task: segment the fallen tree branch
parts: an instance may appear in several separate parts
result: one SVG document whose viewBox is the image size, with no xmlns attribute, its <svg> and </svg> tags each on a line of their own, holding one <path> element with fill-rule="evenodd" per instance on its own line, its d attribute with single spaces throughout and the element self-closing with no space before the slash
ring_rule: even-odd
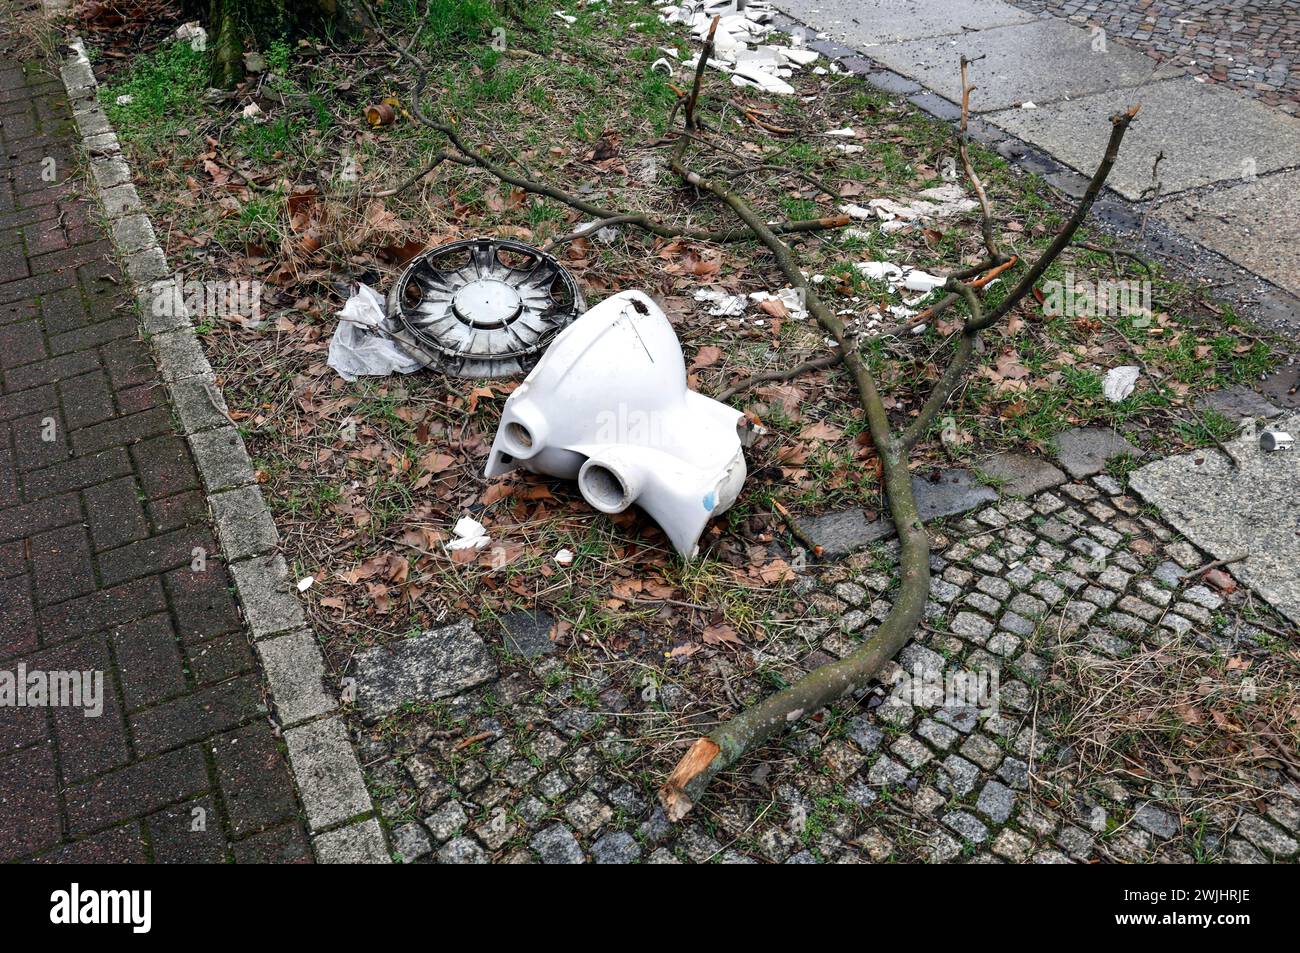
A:
<svg viewBox="0 0 1300 953">
<path fill-rule="evenodd" d="M 684 164 L 685 142 L 673 159 L 673 170 L 689 183 L 725 202 L 770 250 L 790 286 L 804 289 L 805 307 L 835 339 L 856 385 L 881 465 L 890 510 L 900 541 L 901 589 L 888 617 L 858 649 L 841 660 L 823 665 L 795 683 L 734 717 L 693 744 L 660 788 L 659 796 L 669 820 L 678 820 L 690 811 L 714 776 L 791 723 L 819 709 L 853 688 L 861 687 L 902 648 L 919 624 L 929 589 L 929 543 L 913 496 L 906 454 L 896 444 L 876 384 L 842 321 L 822 302 L 793 259 L 790 250 L 743 199 L 718 182 L 700 176 Z"/>
<path fill-rule="evenodd" d="M 689 812 L 715 776 L 788 725 L 824 707 L 850 690 L 862 689 L 917 631 L 929 590 L 929 540 L 920 519 L 912 489 L 907 455 L 956 387 L 973 355 L 979 331 L 993 322 L 981 309 L 975 289 L 955 278 L 948 284 L 971 310 L 950 363 L 923 408 L 901 439 L 894 436 L 873 378 L 839 318 L 822 303 L 793 260 L 788 247 L 764 227 L 748 203 L 721 184 L 696 174 L 684 164 L 684 146 L 674 155 L 673 170 L 691 184 L 718 197 L 760 236 L 790 284 L 805 290 L 805 307 L 835 339 L 847 367 L 852 372 L 880 463 L 888 505 L 899 539 L 900 589 L 887 617 L 863 644 L 842 659 L 822 666 L 729 720 L 692 744 L 658 791 L 668 819 L 679 820 Z M 1137 110 L 1112 118 L 1113 130 L 1107 153 L 1082 203 L 1067 226 L 993 314 L 1000 318 L 1024 296 L 1073 236 L 1108 175 L 1124 133 Z"/>
</svg>

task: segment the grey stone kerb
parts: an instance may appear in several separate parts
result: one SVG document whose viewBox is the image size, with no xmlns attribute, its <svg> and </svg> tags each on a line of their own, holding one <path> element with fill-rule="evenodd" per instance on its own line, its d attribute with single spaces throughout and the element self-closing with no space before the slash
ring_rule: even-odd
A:
<svg viewBox="0 0 1300 953">
<path fill-rule="evenodd" d="M 184 305 L 182 294 L 136 190 L 116 136 L 97 99 L 97 83 L 79 37 L 60 68 L 86 154 L 91 184 L 109 223 L 111 237 L 128 276 L 141 314 L 142 332 L 151 343 L 180 428 L 187 439 L 206 489 L 209 505 L 288 750 L 291 771 L 303 805 L 317 861 L 390 863 L 388 848 L 334 695 L 325 688 L 325 666 L 315 635 L 306 621 L 278 547 L 279 537 L 260 491 L 240 433 L 232 424 L 223 398 Z"/>
</svg>

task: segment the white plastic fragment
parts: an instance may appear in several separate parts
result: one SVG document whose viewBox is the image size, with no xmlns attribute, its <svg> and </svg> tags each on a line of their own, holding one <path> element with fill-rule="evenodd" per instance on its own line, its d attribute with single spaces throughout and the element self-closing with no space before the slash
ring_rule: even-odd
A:
<svg viewBox="0 0 1300 953">
<path fill-rule="evenodd" d="M 921 293 L 920 295 L 905 302 L 908 306 L 917 304 L 933 291 L 946 283 L 946 277 L 938 276 L 910 266 L 900 266 L 892 262 L 868 261 L 856 263 L 853 267 L 867 278 L 887 282 L 894 291 L 902 289 Z"/>
<path fill-rule="evenodd" d="M 902 284 L 908 290 L 927 293 L 943 286 L 946 282 L 946 278 L 934 275 L 918 269 L 910 269 L 905 273 Z"/>
<path fill-rule="evenodd" d="M 575 554 L 570 550 L 565 547 L 556 552 L 553 558 L 556 563 L 562 566 L 569 566 L 574 562 Z"/>
<path fill-rule="evenodd" d="M 901 278 L 903 273 L 902 268 L 891 262 L 868 261 L 857 263 L 854 267 L 866 277 L 871 279 L 888 281 L 892 283 Z"/>
<path fill-rule="evenodd" d="M 577 18 L 567 14 L 561 11 L 554 11 L 554 16 L 562 20 L 566 25 L 570 26 L 577 22 Z"/>
<path fill-rule="evenodd" d="M 1289 451 L 1294 449 L 1295 439 L 1289 432 L 1266 429 L 1260 432 L 1260 446 L 1263 451 L 1268 452 Z"/>
<path fill-rule="evenodd" d="M 673 66 L 670 60 L 664 57 L 660 57 L 651 64 L 651 70 L 662 72 L 669 76 L 673 76 Z"/>
<path fill-rule="evenodd" d="M 314 577 L 309 575 L 305 577 L 297 582 L 297 588 L 299 592 L 305 592 L 313 585 L 315 581 Z"/>
<path fill-rule="evenodd" d="M 338 313 L 339 323 L 329 345 L 327 363 L 347 381 L 354 381 L 361 376 L 386 376 L 393 373 L 410 374 L 422 368 L 424 363 L 406 353 L 378 329 L 385 318 L 384 299 L 366 284 L 358 283 L 357 289 Z"/>
<path fill-rule="evenodd" d="M 790 316 L 795 319 L 803 319 L 809 316 L 804 303 L 805 299 L 799 289 L 788 287 L 773 293 L 764 291 L 749 293 L 749 299 L 757 304 L 767 301 L 779 301 Z M 818 283 L 815 275 L 813 283 Z"/>
<path fill-rule="evenodd" d="M 479 522 L 468 516 L 465 516 L 460 518 L 453 528 L 453 534 L 459 539 L 473 538 L 486 535 L 486 528 Z"/>
<path fill-rule="evenodd" d="M 826 131 L 823 135 L 833 137 L 855 138 L 856 134 L 854 129 L 850 127 L 845 127 Z"/>
<path fill-rule="evenodd" d="M 117 105 L 127 105 L 133 102 L 133 96 L 129 94 L 124 94 L 117 97 L 115 101 Z"/>
<path fill-rule="evenodd" d="M 1110 402 L 1117 403 L 1125 399 L 1133 393 L 1140 374 L 1140 368 L 1136 366 L 1117 366 L 1107 372 L 1103 380 L 1103 396 Z"/>
</svg>

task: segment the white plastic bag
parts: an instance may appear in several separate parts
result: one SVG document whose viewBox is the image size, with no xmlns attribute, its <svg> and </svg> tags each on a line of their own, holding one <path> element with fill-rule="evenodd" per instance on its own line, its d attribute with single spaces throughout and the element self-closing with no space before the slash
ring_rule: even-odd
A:
<svg viewBox="0 0 1300 953">
<path fill-rule="evenodd" d="M 409 374 L 422 368 L 424 364 L 401 349 L 378 329 L 385 317 L 384 300 L 379 294 L 365 284 L 358 283 L 357 289 L 338 313 L 339 322 L 330 344 L 327 363 L 347 381 L 352 382 L 360 376 L 386 376 L 395 372 Z"/>
</svg>

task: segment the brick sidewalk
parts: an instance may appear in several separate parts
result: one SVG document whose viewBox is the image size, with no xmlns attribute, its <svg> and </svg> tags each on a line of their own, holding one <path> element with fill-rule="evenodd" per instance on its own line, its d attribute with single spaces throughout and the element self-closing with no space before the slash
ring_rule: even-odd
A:
<svg viewBox="0 0 1300 953">
<path fill-rule="evenodd" d="M 0 45 L 0 496 L 0 678 L 19 669 L 103 671 L 104 712 L 93 718 L 74 708 L 0 707 L 0 860 L 193 862 L 310 860 L 298 802 L 267 714 L 261 680 L 212 530 L 205 498 L 187 446 L 177 433 L 156 368 L 137 330 L 137 315 L 91 204 L 79 194 L 72 147 L 76 135 L 60 80 Z"/>
</svg>

